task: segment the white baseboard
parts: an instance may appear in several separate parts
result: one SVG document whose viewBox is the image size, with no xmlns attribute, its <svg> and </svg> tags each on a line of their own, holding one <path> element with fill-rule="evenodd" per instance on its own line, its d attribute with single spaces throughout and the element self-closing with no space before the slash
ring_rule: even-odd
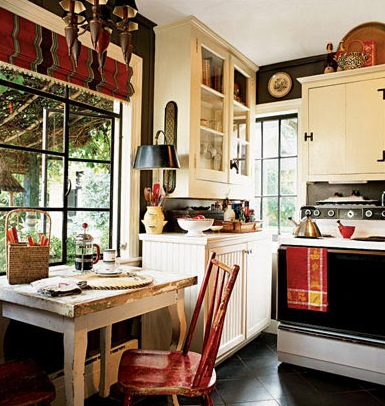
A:
<svg viewBox="0 0 385 406">
<path fill-rule="evenodd" d="M 99 392 L 100 374 L 100 355 L 96 355 L 86 360 L 85 371 L 85 399 Z M 138 348 L 138 339 L 133 339 L 111 349 L 111 357 L 109 365 L 109 373 L 112 378 L 114 383 L 117 381 L 118 369 L 121 356 L 124 351 L 128 349 L 134 349 Z M 65 399 L 65 394 L 63 370 L 54 373 L 49 376 L 56 388 L 56 397 L 51 406 L 63 406 L 66 404 Z"/>
<path fill-rule="evenodd" d="M 262 331 L 268 333 L 269 333 L 277 335 L 278 331 L 278 327 L 279 323 L 277 320 L 271 320 L 271 322 L 269 326 Z"/>
</svg>

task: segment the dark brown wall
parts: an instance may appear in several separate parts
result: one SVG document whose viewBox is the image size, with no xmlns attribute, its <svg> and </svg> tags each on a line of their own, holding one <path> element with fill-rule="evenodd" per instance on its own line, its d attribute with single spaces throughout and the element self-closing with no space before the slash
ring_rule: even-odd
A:
<svg viewBox="0 0 385 406">
<path fill-rule="evenodd" d="M 326 54 L 317 56 L 293 60 L 269 65 L 261 66 L 257 74 L 257 92 L 256 96 L 257 104 L 267 103 L 285 100 L 295 99 L 301 97 L 301 85 L 297 80 L 297 78 L 323 73 L 325 66 L 327 56 Z M 270 77 L 278 72 L 287 72 L 291 77 L 293 82 L 293 86 L 290 92 L 285 96 L 281 98 L 275 98 L 269 94 L 267 88 Z"/>
</svg>

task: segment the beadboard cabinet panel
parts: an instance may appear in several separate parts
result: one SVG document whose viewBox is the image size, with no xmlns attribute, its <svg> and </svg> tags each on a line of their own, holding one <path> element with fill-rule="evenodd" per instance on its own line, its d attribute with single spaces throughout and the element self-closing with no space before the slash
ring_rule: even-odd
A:
<svg viewBox="0 0 385 406">
<path fill-rule="evenodd" d="M 225 359 L 248 342 L 270 324 L 272 261 L 271 234 L 265 231 L 240 234 L 208 234 L 203 237 L 188 237 L 184 234 L 173 233 L 156 235 L 146 234 L 141 234 L 140 238 L 143 242 L 143 267 L 160 270 L 185 273 L 198 276 L 198 285 L 185 290 L 185 304 L 186 316 L 189 323 L 194 308 L 206 267 L 210 251 L 216 251 L 218 259 L 229 265 L 239 264 L 241 268 L 229 305 L 218 355 L 218 361 Z M 170 318 L 166 311 L 159 311 L 142 317 L 142 348 L 150 348 L 167 349 L 170 342 L 169 328 Z M 196 334 L 192 343 L 192 349 L 200 352 L 204 334 L 204 318 L 205 310 L 203 308 L 197 326 Z M 154 330 L 158 334 L 151 334 Z"/>
</svg>

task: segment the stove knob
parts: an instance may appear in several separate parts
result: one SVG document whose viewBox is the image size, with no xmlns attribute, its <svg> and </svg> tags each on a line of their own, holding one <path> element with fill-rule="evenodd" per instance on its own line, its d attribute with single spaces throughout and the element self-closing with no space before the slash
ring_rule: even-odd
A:
<svg viewBox="0 0 385 406">
<path fill-rule="evenodd" d="M 369 218 L 373 216 L 373 214 L 372 210 L 366 210 L 365 213 L 364 212 L 366 218 Z"/>
<path fill-rule="evenodd" d="M 350 210 L 347 212 L 347 217 L 349 218 L 353 218 L 354 216 L 354 211 Z"/>
<path fill-rule="evenodd" d="M 313 213 L 313 214 L 315 217 L 319 217 L 321 213 L 320 210 L 316 209 L 315 209 Z"/>
<path fill-rule="evenodd" d="M 385 218 L 385 211 L 382 211 L 381 214 L 381 216 Z"/>
<path fill-rule="evenodd" d="M 312 215 L 312 211 L 309 209 L 305 209 L 304 213 L 306 217 L 307 216 L 311 216 Z"/>
<path fill-rule="evenodd" d="M 334 217 L 335 215 L 335 211 L 331 209 L 329 211 L 328 209 L 327 216 L 330 217 Z"/>
</svg>

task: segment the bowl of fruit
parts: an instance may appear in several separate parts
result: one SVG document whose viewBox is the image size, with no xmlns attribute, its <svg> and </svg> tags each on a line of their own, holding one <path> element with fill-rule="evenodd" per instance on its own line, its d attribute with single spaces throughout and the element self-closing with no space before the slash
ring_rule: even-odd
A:
<svg viewBox="0 0 385 406">
<path fill-rule="evenodd" d="M 194 217 L 186 217 L 177 219 L 178 224 L 183 230 L 187 231 L 186 236 L 195 237 L 204 236 L 203 232 L 211 227 L 214 223 L 214 219 L 206 218 L 202 215 L 198 215 Z"/>
</svg>

